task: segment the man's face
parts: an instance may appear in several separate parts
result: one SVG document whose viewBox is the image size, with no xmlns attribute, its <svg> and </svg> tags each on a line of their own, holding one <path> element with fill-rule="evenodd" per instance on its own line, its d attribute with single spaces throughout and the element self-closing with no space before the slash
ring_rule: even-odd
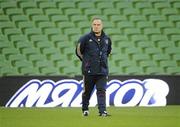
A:
<svg viewBox="0 0 180 127">
<path fill-rule="evenodd" d="M 101 20 L 99 19 L 95 19 L 92 23 L 92 28 L 93 32 L 95 32 L 97 34 L 101 33 L 102 29 L 103 29 L 103 25 Z"/>
</svg>

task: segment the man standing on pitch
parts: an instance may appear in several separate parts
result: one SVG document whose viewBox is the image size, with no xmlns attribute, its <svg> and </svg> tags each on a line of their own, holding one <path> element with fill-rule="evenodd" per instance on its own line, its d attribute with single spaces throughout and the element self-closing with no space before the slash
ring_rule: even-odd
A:
<svg viewBox="0 0 180 127">
<path fill-rule="evenodd" d="M 106 110 L 106 88 L 108 73 L 108 61 L 107 59 L 111 51 L 111 39 L 104 33 L 103 28 L 103 24 L 101 18 L 96 17 L 92 19 L 91 30 L 91 32 L 83 36 L 79 39 L 78 44 L 76 49 L 76 53 L 82 62 L 82 71 L 84 83 L 84 91 L 82 95 L 82 109 L 84 117 L 89 115 L 89 111 L 88 109 L 90 97 L 94 88 L 95 84 L 96 85 L 97 93 L 97 99 L 99 112 L 99 116 L 109 116 L 109 115 Z"/>
</svg>

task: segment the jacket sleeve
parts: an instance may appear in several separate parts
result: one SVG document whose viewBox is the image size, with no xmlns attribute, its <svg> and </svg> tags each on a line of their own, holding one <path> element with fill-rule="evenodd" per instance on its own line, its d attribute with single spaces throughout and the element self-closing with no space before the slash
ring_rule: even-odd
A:
<svg viewBox="0 0 180 127">
<path fill-rule="evenodd" d="M 76 49 L 75 53 L 76 51 L 76 55 L 82 62 L 82 57 L 84 52 L 85 42 L 84 38 L 82 36 L 78 41 L 77 46 L 76 44 Z"/>
<path fill-rule="evenodd" d="M 108 57 L 111 52 L 112 48 L 111 44 L 112 45 L 111 39 L 109 38 L 107 39 L 109 40 L 108 43 L 109 41 L 108 46 L 108 52 L 107 50 Z"/>
</svg>

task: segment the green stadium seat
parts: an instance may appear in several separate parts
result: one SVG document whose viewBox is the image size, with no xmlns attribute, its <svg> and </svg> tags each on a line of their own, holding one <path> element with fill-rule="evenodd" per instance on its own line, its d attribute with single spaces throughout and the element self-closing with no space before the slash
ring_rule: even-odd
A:
<svg viewBox="0 0 180 127">
<path fill-rule="evenodd" d="M 109 36 L 114 35 L 122 34 L 122 33 L 119 28 L 109 27 L 111 28 L 104 28 L 104 30 Z"/>
<path fill-rule="evenodd" d="M 124 32 L 127 36 L 137 35 L 137 34 L 141 35 L 141 30 L 137 28 L 126 28 L 125 27 Z"/>
<path fill-rule="evenodd" d="M 128 8 L 132 8 L 133 7 L 132 2 L 126 1 L 116 1 L 118 2 L 114 2 L 115 9 L 116 8 L 121 9 Z"/>
<path fill-rule="evenodd" d="M 177 60 L 175 61 L 180 62 L 180 53 L 178 51 L 175 55 L 174 53 L 173 60 Z"/>
<path fill-rule="evenodd" d="M 168 74 L 175 75 L 180 75 L 180 68 L 178 67 L 167 67 L 166 71 L 167 71 Z"/>
<path fill-rule="evenodd" d="M 24 14 L 22 9 L 16 8 L 6 8 L 8 9 L 3 9 L 5 10 L 5 14 L 9 15 L 10 17 L 14 15 L 23 15 Z"/>
<path fill-rule="evenodd" d="M 58 51 L 54 48 L 52 47 L 49 47 L 41 49 L 42 54 L 46 55 L 47 56 L 51 56 L 49 55 L 54 54 Z"/>
<path fill-rule="evenodd" d="M 178 35 L 179 34 L 180 36 L 180 30 L 177 28 L 165 28 L 164 30 L 164 34 L 169 35 L 174 35 L 172 34 Z"/>
<path fill-rule="evenodd" d="M 28 60 L 28 61 L 32 61 L 33 65 L 34 64 L 38 61 L 42 61 L 46 59 L 47 58 L 43 55 L 36 53 L 32 54 L 31 54 L 26 57 Z"/>
<path fill-rule="evenodd" d="M 166 8 L 162 9 L 162 14 L 166 16 L 178 14 L 180 13 L 176 10 L 178 9 L 172 8 Z"/>
<path fill-rule="evenodd" d="M 28 27 L 24 29 L 23 32 L 24 34 L 29 35 L 41 34 L 42 32 L 40 28 Z"/>
<path fill-rule="evenodd" d="M 136 15 L 130 15 L 129 17 L 130 21 L 134 22 L 145 21 L 146 21 L 146 17 L 143 15 L 138 14 Z"/>
<path fill-rule="evenodd" d="M 167 2 L 157 2 L 156 4 L 155 2 L 153 6 L 158 9 L 169 8 L 171 7 L 169 3 Z"/>
<path fill-rule="evenodd" d="M 110 9 L 114 8 L 113 3 L 108 1 L 100 1 L 98 2 L 97 0 L 96 7 L 97 8 L 98 8 L 102 10 L 109 8 L 112 8 Z"/>
<path fill-rule="evenodd" d="M 46 68 L 53 67 L 53 63 L 50 61 L 48 61 L 45 59 L 41 60 L 39 60 L 35 62 L 34 66 L 39 69 L 39 72 L 42 68 Z M 41 73 L 41 72 L 40 71 L 40 73 Z"/>
<path fill-rule="evenodd" d="M 37 6 L 36 2 L 34 1 L 17 1 L 17 4 L 19 8 L 24 8 L 22 9 L 27 8 L 36 8 Z"/>
<path fill-rule="evenodd" d="M 174 34 L 176 35 L 171 35 L 170 38 L 171 41 L 178 42 L 180 40 L 180 36 L 177 34 L 178 35 Z"/>
<path fill-rule="evenodd" d="M 174 27 L 174 26 L 172 22 L 164 21 L 159 21 L 161 22 L 157 22 L 156 24 L 158 28 L 163 29 L 167 27 L 168 28 Z"/>
<path fill-rule="evenodd" d="M 125 72 L 129 75 L 140 75 L 144 74 L 144 72 L 142 68 L 140 67 L 133 66 L 125 68 Z"/>
<path fill-rule="evenodd" d="M 167 21 L 166 18 L 166 16 L 162 15 L 152 15 L 150 16 L 149 17 L 150 21 L 155 22 L 155 23 L 158 22 L 163 21 L 161 22 L 166 21 Z"/>
<path fill-rule="evenodd" d="M 35 15 L 29 16 L 31 17 L 29 18 L 35 22 L 35 24 L 39 24 L 37 23 L 41 22 L 45 21 L 43 22 L 47 21 L 48 23 L 49 19 L 48 16 L 39 14 Z M 50 23 L 50 22 L 49 21 L 49 23 Z"/>
<path fill-rule="evenodd" d="M 17 34 L 21 34 L 21 31 L 19 29 L 13 28 L 9 27 L 11 28 L 6 28 L 2 29 L 2 31 L 4 34 L 9 36 L 15 34 L 16 35 Z"/>
<path fill-rule="evenodd" d="M 166 61 L 170 60 L 170 55 L 166 54 L 154 54 L 152 57 L 153 60 L 158 62 L 166 60 L 168 60 Z"/>
<path fill-rule="evenodd" d="M 24 28 L 31 28 L 35 27 L 35 23 L 30 21 L 19 21 L 21 22 L 16 22 L 16 26 L 19 28 L 23 28 L 22 30 L 23 32 Z"/>
<path fill-rule="evenodd" d="M 147 54 L 137 53 L 132 55 L 132 59 L 136 61 L 137 63 L 138 61 L 138 65 L 141 61 L 146 61 L 150 60 L 151 62 L 150 56 Z"/>
<path fill-rule="evenodd" d="M 56 8 L 56 3 L 55 2 L 41 1 L 37 1 L 36 4 L 37 2 L 37 7 L 40 8 L 45 9 L 52 8 Z"/>
<path fill-rule="evenodd" d="M 8 15 L 0 15 L 0 22 L 6 22 L 10 21 L 10 17 L 9 19 Z"/>
<path fill-rule="evenodd" d="M 47 9 L 43 9 L 45 15 L 47 15 L 49 17 L 56 15 L 63 15 L 63 12 L 56 8 L 45 8 Z"/>
<path fill-rule="evenodd" d="M 70 36 L 76 34 L 74 35 L 79 35 L 81 33 L 80 29 L 71 28 L 67 28 L 63 30 L 65 31 L 64 32 L 65 34 Z"/>
<path fill-rule="evenodd" d="M 20 52 L 18 50 L 12 47 L 6 47 L 8 48 L 3 48 L 2 51 L 3 54 L 7 57 L 12 54 L 18 54 Z"/>
<path fill-rule="evenodd" d="M 113 22 L 103 20 L 105 21 L 103 21 L 104 29 L 108 28 L 112 28 L 116 26 L 115 25 Z"/>
<path fill-rule="evenodd" d="M 145 69 L 145 73 L 151 75 L 156 75 L 165 74 L 165 70 L 162 68 L 157 66 L 151 67 L 152 66 L 148 67 Z"/>
<path fill-rule="evenodd" d="M 86 9 L 91 8 L 95 8 L 95 6 L 93 2 L 85 1 L 80 1 L 82 2 L 78 2 L 77 5 L 78 8 L 83 10 Z"/>
<path fill-rule="evenodd" d="M 166 35 L 162 34 L 153 34 L 155 35 L 151 35 L 150 40 L 154 42 L 162 41 L 166 41 L 164 42 L 168 41 L 168 37 Z"/>
<path fill-rule="evenodd" d="M 32 62 L 25 60 L 17 60 L 19 61 L 15 61 L 13 64 L 13 66 L 17 68 L 18 70 L 25 67 L 33 67 Z"/>
<path fill-rule="evenodd" d="M 142 1 L 139 1 L 135 2 L 135 6 L 134 4 L 135 8 L 141 9 L 148 8 L 152 8 L 152 4 L 150 2 Z"/>
<path fill-rule="evenodd" d="M 162 40 L 155 42 L 155 46 L 161 48 L 162 49 L 170 47 L 175 47 L 174 42 L 170 41 Z"/>
<path fill-rule="evenodd" d="M 49 37 L 49 41 L 51 41 L 55 43 L 58 42 L 56 43 L 63 42 L 64 42 L 68 40 L 67 36 L 63 35 L 60 35 L 54 34 L 50 36 Z"/>
<path fill-rule="evenodd" d="M 1 68 L 0 75 L 5 76 L 15 76 L 19 75 L 19 74 L 16 68 L 7 66 L 4 66 Z"/>
<path fill-rule="evenodd" d="M 172 7 L 178 9 L 180 6 L 180 2 L 178 0 L 173 2 L 172 3 Z"/>
<path fill-rule="evenodd" d="M 37 26 L 41 28 L 41 29 L 48 28 L 53 28 L 54 27 L 55 29 L 55 24 L 51 22 L 47 21 L 38 21 L 37 24 Z"/>
<path fill-rule="evenodd" d="M 180 53 L 179 47 L 167 47 L 165 50 L 166 53 L 172 55 L 176 55 L 174 54 Z"/>
<path fill-rule="evenodd" d="M 40 73 L 42 73 L 46 75 L 58 75 L 59 74 L 58 69 L 52 66 L 47 66 L 49 67 L 43 67 L 39 69 Z"/>
<path fill-rule="evenodd" d="M 33 67 L 28 67 L 30 66 L 26 67 L 23 67 L 19 69 L 19 73 L 27 76 L 30 75 L 28 76 L 35 75 L 40 75 L 40 73 L 38 69 Z"/>
<path fill-rule="evenodd" d="M 0 40 L 0 49 L 7 48 L 9 48 L 13 47 L 13 43 L 8 41 Z"/>
<path fill-rule="evenodd" d="M 152 28 L 154 26 L 152 22 L 148 21 L 141 21 L 137 22 L 137 27 L 140 28 L 144 29 L 147 28 Z"/>
<path fill-rule="evenodd" d="M 131 28 L 135 27 L 135 24 L 133 22 L 127 21 L 122 21 L 117 23 L 117 27 L 122 29 L 127 28 Z"/>
<path fill-rule="evenodd" d="M 144 30 L 144 34 L 145 34 L 149 36 L 150 35 L 161 34 L 161 32 L 159 28 L 145 28 Z"/>
<path fill-rule="evenodd" d="M 161 49 L 160 49 L 153 47 L 148 47 L 145 49 L 145 53 L 149 54 L 150 55 L 157 54 L 161 54 Z"/>
<path fill-rule="evenodd" d="M 134 45 L 138 45 L 136 46 L 142 49 L 146 49 L 145 50 L 149 48 L 153 48 L 154 46 L 152 42 L 150 41 L 139 41 Z"/>
<path fill-rule="evenodd" d="M 180 16 L 177 14 L 173 14 L 175 15 L 169 15 L 168 18 L 171 22 L 176 22 L 180 21 Z"/>
<path fill-rule="evenodd" d="M 90 30 L 90 28 L 89 23 L 88 25 L 86 21 L 80 21 L 77 23 L 77 27 L 82 30 L 80 31 L 84 33 L 86 32 L 84 32 L 87 28 L 89 32 Z"/>
<path fill-rule="evenodd" d="M 144 41 L 146 43 L 148 40 L 148 36 L 147 36 L 140 34 L 132 34 L 134 35 L 130 35 L 132 36 L 130 37 L 133 42 L 135 42 L 136 45 L 136 41 L 138 43 L 140 41 Z"/>
<path fill-rule="evenodd" d="M 57 3 L 56 1 L 56 6 L 59 8 L 63 10 L 66 9 L 71 8 L 75 8 L 75 6 L 74 2 L 70 1 L 58 1 Z"/>
<path fill-rule="evenodd" d="M 16 8 L 17 4 L 16 6 L 16 1 L 1 1 L 1 6 L 3 9 L 12 8 Z"/>
<path fill-rule="evenodd" d="M 157 15 L 159 15 L 161 13 L 157 10 L 159 9 L 149 8 L 145 8 L 142 10 L 142 14 L 146 16 Z"/>
<path fill-rule="evenodd" d="M 20 54 L 12 54 L 8 56 L 7 59 L 13 63 L 17 61 L 24 60 L 26 60 L 26 57 L 24 55 Z"/>
<path fill-rule="evenodd" d="M 20 52 L 28 57 L 30 55 L 39 53 L 38 49 L 32 48 L 33 47 L 29 47 L 25 48 L 22 48 L 20 51 Z"/>
<path fill-rule="evenodd" d="M 53 14 L 49 16 L 50 21 L 55 22 L 53 23 L 64 22 L 65 21 L 66 22 L 70 21 L 69 20 L 67 16 L 66 15 L 58 14 L 54 14 L 53 12 Z"/>
<path fill-rule="evenodd" d="M 88 16 L 89 18 L 90 16 L 90 20 L 93 16 L 101 15 L 101 10 L 92 8 L 88 8 L 90 9 L 85 9 L 84 14 Z"/>
<path fill-rule="evenodd" d="M 162 60 L 161 62 L 160 60 L 160 66 L 164 68 L 173 67 L 179 67 L 177 66 L 175 61 L 166 60 Z"/>
<path fill-rule="evenodd" d="M 65 10 L 65 15 L 69 16 L 76 15 L 81 15 L 82 14 L 81 10 L 74 8 L 70 8 Z"/>
<path fill-rule="evenodd" d="M 62 33 L 63 32 L 59 29 L 55 27 L 45 27 L 43 28 L 42 29 L 42 33 L 48 35 L 48 36 L 53 35 L 61 35 Z"/>
<path fill-rule="evenodd" d="M 113 23 L 117 23 L 123 21 L 127 21 L 127 17 L 123 15 L 117 15 L 119 14 L 115 15 L 108 16 L 110 17 L 110 21 L 115 22 Z"/>
<path fill-rule="evenodd" d="M 71 28 L 75 26 L 75 24 L 71 22 L 68 22 L 65 21 L 61 22 L 57 22 L 57 25 L 58 27 L 63 29 L 64 31 L 64 28 Z"/>
<path fill-rule="evenodd" d="M 43 10 L 39 8 L 33 7 L 29 8 L 24 8 L 24 13 L 29 16 L 38 15 L 43 15 Z"/>
<path fill-rule="evenodd" d="M 139 15 L 140 13 L 139 9 L 133 8 L 126 8 L 123 10 L 123 14 L 127 16 L 135 15 Z"/>
<path fill-rule="evenodd" d="M 75 22 L 73 23 L 86 22 L 86 23 L 88 26 L 87 21 L 87 17 L 83 15 L 73 15 L 70 17 L 70 21 Z"/>
<path fill-rule="evenodd" d="M 28 39 L 33 42 L 36 41 L 44 41 L 48 40 L 48 37 L 46 35 L 38 34 L 31 34 L 33 35 L 28 35 Z"/>
<path fill-rule="evenodd" d="M 105 10 L 104 8 L 102 12 L 105 16 L 106 14 L 109 18 L 111 15 L 120 15 L 120 10 L 119 10 L 115 8 L 105 8 Z"/>
</svg>

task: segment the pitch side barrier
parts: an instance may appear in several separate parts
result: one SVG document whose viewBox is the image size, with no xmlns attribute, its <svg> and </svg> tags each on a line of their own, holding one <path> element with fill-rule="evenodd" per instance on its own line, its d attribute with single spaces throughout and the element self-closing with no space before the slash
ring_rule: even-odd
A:
<svg viewBox="0 0 180 127">
<path fill-rule="evenodd" d="M 83 90 L 83 81 L 81 76 L 72 77 L 54 76 L 11 76 L 7 77 L 0 77 L 0 106 L 11 107 L 58 107 L 56 106 L 63 107 L 81 107 L 81 97 Z M 117 107 L 134 106 L 145 106 L 149 107 L 153 106 L 180 105 L 180 76 L 169 76 L 110 76 L 108 80 L 106 91 L 106 102 L 107 106 L 113 105 Z M 97 105 L 96 92 L 95 88 L 91 96 L 90 102 L 90 106 L 93 107 Z"/>
</svg>

